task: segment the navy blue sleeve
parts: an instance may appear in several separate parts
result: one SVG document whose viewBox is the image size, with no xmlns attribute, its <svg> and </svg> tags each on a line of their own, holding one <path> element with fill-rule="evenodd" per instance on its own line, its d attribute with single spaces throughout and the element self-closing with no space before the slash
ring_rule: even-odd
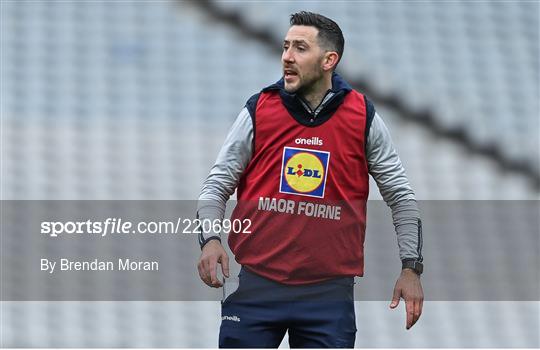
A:
<svg viewBox="0 0 540 350">
<path fill-rule="evenodd" d="M 256 118 L 255 114 L 258 101 L 260 94 L 261 93 L 256 93 L 248 99 L 245 106 L 248 111 L 250 116 L 252 120 L 253 128 L 253 141 L 252 139 L 253 150 L 255 149 L 255 145 L 256 129 L 255 125 Z"/>
<path fill-rule="evenodd" d="M 248 99 L 245 106 L 247 109 L 252 119 L 256 118 L 255 117 L 255 112 L 260 93 L 256 93 L 258 94 L 255 94 Z"/>
<path fill-rule="evenodd" d="M 366 143 L 368 138 L 368 137 L 371 126 L 372 123 L 374 118 L 375 112 L 375 108 L 372 102 L 364 95 L 364 99 L 366 108 L 366 122 L 365 133 L 365 137 Z"/>
</svg>

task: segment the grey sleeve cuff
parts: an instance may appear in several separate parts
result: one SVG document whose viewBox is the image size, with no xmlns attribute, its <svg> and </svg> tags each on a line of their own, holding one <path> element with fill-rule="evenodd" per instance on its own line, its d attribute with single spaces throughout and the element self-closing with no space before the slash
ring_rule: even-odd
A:
<svg viewBox="0 0 540 350">
<path fill-rule="evenodd" d="M 423 262 L 422 251 L 422 245 L 423 241 L 422 234 L 422 225 L 416 200 L 412 199 L 413 200 L 402 200 L 391 206 L 393 222 L 397 236 L 399 250 L 399 254 L 401 261 L 408 259 L 413 259 L 420 262 Z"/>
<path fill-rule="evenodd" d="M 197 218 L 200 220 L 222 220 L 225 212 L 226 203 L 235 190 L 244 171 L 252 157 L 253 147 L 253 123 L 250 115 L 247 109 L 244 107 L 229 130 L 228 134 L 214 164 L 211 169 L 209 174 L 203 183 L 197 206 Z M 211 238 L 220 237 L 219 232 L 199 232 L 199 242 L 202 246 Z"/>
<path fill-rule="evenodd" d="M 400 159 L 393 145 L 389 131 L 380 116 L 376 113 L 373 119 L 366 144 L 366 152 L 369 171 L 378 185 L 379 190 L 384 200 L 391 209 L 398 242 L 400 259 L 414 259 L 418 261 L 423 261 L 421 251 L 422 247 L 421 222 L 415 195 L 410 185 Z"/>
</svg>

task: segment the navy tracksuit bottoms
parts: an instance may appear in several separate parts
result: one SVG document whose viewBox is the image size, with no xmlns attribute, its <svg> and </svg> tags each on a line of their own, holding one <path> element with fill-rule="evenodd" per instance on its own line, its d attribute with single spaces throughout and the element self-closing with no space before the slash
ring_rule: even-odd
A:
<svg viewBox="0 0 540 350">
<path fill-rule="evenodd" d="M 220 329 L 219 348 L 278 348 L 286 332 L 289 332 L 289 344 L 291 348 L 313 348 L 330 347 L 335 348 L 354 347 L 356 329 L 353 294 L 354 279 L 352 277 L 340 278 L 314 284 L 298 286 L 285 285 L 269 280 L 254 273 L 243 267 L 239 275 L 239 285 L 237 290 L 222 301 L 222 321 Z"/>
</svg>

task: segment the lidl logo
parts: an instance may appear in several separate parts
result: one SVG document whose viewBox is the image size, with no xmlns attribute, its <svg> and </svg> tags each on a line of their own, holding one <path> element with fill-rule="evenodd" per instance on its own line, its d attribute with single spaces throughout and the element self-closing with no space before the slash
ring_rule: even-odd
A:
<svg viewBox="0 0 540 350">
<path fill-rule="evenodd" d="M 283 153 L 280 186 L 280 192 L 285 193 L 324 198 L 325 185 L 327 176 L 330 153 L 328 152 L 290 147 L 285 147 Z"/>
</svg>

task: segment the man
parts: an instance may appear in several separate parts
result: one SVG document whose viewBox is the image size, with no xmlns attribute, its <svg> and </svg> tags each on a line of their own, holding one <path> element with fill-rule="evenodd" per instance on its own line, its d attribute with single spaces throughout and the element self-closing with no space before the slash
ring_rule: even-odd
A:
<svg viewBox="0 0 540 350">
<path fill-rule="evenodd" d="M 421 225 L 416 201 L 388 131 L 369 100 L 353 89 L 334 71 L 343 54 L 344 40 L 341 30 L 335 22 L 319 14 L 301 12 L 291 15 L 289 29 L 284 41 L 282 54 L 283 78 L 250 98 L 234 123 L 201 192 L 197 214 L 200 219 L 222 219 L 226 202 L 237 188 L 238 203 L 232 217 L 249 221 L 249 233 L 230 233 L 228 241 L 236 260 L 242 265 L 238 290 L 223 301 L 219 347 L 277 347 L 288 330 L 290 347 L 354 347 L 356 328 L 352 292 L 354 276 L 363 276 L 363 249 L 370 174 L 374 177 L 385 201 L 391 207 L 402 263 L 402 272 L 396 283 L 390 308 L 396 308 L 401 298 L 406 300 L 407 330 L 414 325 L 422 313 L 423 294 L 419 276 L 422 272 Z M 229 278 L 229 258 L 223 247 L 218 233 L 207 230 L 199 235 L 202 252 L 198 266 L 200 278 L 211 287 L 220 287 L 224 284 L 217 278 L 217 265 L 221 264 L 224 276 Z"/>
</svg>

